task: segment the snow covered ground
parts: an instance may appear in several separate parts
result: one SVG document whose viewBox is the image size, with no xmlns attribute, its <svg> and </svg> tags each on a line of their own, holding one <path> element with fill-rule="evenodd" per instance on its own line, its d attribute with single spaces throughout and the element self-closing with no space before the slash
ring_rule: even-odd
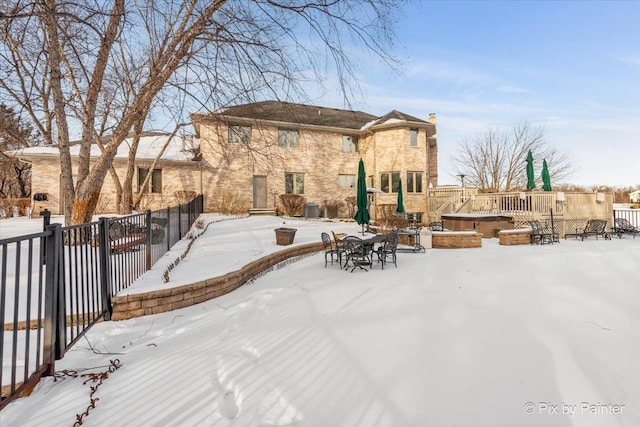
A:
<svg viewBox="0 0 640 427">
<path fill-rule="evenodd" d="M 609 240 L 562 240 L 558 245 L 501 247 L 495 239 L 483 239 L 482 249 L 432 250 L 423 254 L 399 253 L 398 267 L 348 273 L 334 265 L 324 268 L 323 254 L 310 256 L 271 272 L 229 294 L 198 305 L 169 313 L 97 325 L 55 365 L 82 374 L 104 372 L 116 358 L 122 367 L 110 373 L 94 393 L 95 405 L 82 420 L 85 426 L 640 426 L 640 287 L 637 280 L 640 261 L 640 239 L 627 238 Z M 353 224 L 285 220 L 267 217 L 220 221 L 211 225 L 172 274 L 171 285 L 197 280 L 204 274 L 218 275 L 277 249 L 272 229 L 281 226 L 299 228 L 295 244 L 319 239 L 320 231 L 341 231 L 356 234 L 360 228 Z M 57 381 L 45 377 L 30 397 L 19 399 L 0 412 L 1 427 L 72 425 L 90 404 L 91 383 L 67 375 Z M 156 268 L 135 283 L 130 292 L 162 287 Z M 0 237 L 6 237 L 9 221 L 0 221 Z M 173 259 L 183 251 L 178 247 L 166 256 Z M 205 215 L 206 222 L 221 218 Z"/>
</svg>

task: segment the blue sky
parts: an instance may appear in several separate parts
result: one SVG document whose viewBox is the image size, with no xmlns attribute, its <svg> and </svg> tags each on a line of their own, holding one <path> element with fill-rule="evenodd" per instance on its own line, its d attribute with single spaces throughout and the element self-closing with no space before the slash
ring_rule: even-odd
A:
<svg viewBox="0 0 640 427">
<path fill-rule="evenodd" d="M 400 76 L 383 67 L 367 65 L 360 70 L 363 97 L 354 101 L 353 108 L 376 114 L 383 114 L 394 109 L 423 118 L 434 111 L 438 119 L 439 168 L 440 184 L 455 184 L 457 169 L 452 160 L 462 140 L 499 127 L 509 128 L 521 122 L 545 126 L 549 142 L 568 155 L 574 164 L 575 172 L 567 181 L 582 185 L 640 185 L 640 1 L 559 1 L 495 2 L 465 1 L 414 1 L 407 3 L 399 13 L 397 28 L 397 53 L 405 62 Z M 326 105 L 332 106 L 331 97 L 327 96 Z"/>
</svg>

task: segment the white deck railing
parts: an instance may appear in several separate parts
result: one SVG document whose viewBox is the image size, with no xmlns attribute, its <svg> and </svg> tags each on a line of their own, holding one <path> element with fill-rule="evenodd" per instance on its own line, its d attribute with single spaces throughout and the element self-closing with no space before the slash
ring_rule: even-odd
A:
<svg viewBox="0 0 640 427">
<path fill-rule="evenodd" d="M 607 193 L 575 192 L 546 192 L 542 191 L 520 192 L 488 193 L 479 194 L 476 189 L 464 188 L 464 194 L 462 188 L 429 189 L 428 208 L 429 221 L 438 221 L 442 214 L 455 213 L 472 213 L 495 214 L 513 216 L 516 223 L 525 223 L 529 220 L 544 220 L 553 215 L 556 220 L 568 222 L 570 229 L 589 219 L 606 219 L 610 227 L 613 216 L 613 194 Z"/>
</svg>

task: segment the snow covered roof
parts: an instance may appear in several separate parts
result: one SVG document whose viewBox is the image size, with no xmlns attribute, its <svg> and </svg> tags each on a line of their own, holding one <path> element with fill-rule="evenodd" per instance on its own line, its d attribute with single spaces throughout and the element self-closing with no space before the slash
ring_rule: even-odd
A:
<svg viewBox="0 0 640 427">
<path fill-rule="evenodd" d="M 168 144 L 160 160 L 171 161 L 192 161 L 197 151 L 199 143 L 197 139 L 190 136 L 183 136 L 175 135 Z M 136 160 L 155 159 L 169 138 L 170 134 L 161 132 L 144 132 L 140 139 L 136 156 Z M 58 145 L 50 146 L 44 146 L 30 147 L 19 150 L 8 152 L 8 154 L 27 159 L 31 157 L 48 156 L 59 156 Z M 126 159 L 132 142 L 132 138 L 126 138 L 118 148 L 116 158 Z M 72 157 L 79 156 L 80 144 L 76 143 L 71 143 L 70 150 Z M 91 157 L 99 157 L 101 153 L 99 147 L 94 144 L 91 147 Z"/>
<path fill-rule="evenodd" d="M 385 115 L 367 123 L 360 130 L 365 130 L 374 126 L 389 125 L 399 124 L 403 124 L 407 122 L 411 122 L 420 125 L 434 125 L 429 122 L 407 114 L 401 112 L 396 110 L 392 110 L 392 111 L 386 114 Z"/>
</svg>

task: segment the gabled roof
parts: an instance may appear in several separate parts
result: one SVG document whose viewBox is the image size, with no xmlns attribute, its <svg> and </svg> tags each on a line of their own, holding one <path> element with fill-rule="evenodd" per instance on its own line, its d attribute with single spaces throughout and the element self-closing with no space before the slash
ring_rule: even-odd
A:
<svg viewBox="0 0 640 427">
<path fill-rule="evenodd" d="M 367 123 L 376 119 L 376 116 L 364 112 L 314 106 L 277 101 L 265 101 L 223 108 L 207 116 L 223 116 L 228 120 L 233 117 L 282 122 L 304 125 L 312 125 L 360 130 Z"/>
<path fill-rule="evenodd" d="M 197 143 L 195 139 L 187 138 L 177 135 L 175 135 L 163 153 L 161 160 L 168 161 L 189 161 L 193 160 L 196 153 Z M 154 160 L 162 148 L 171 134 L 163 132 L 150 132 L 143 132 L 139 142 L 136 156 L 136 160 Z M 57 145 L 42 146 L 30 147 L 12 151 L 7 153 L 19 158 L 28 159 L 32 157 L 51 156 L 59 157 L 59 150 Z M 115 158 L 127 158 L 132 139 L 127 137 L 119 146 Z M 72 157 L 79 156 L 80 144 L 76 142 L 71 142 L 69 148 Z M 92 144 L 90 153 L 91 157 L 99 157 L 101 153 L 100 149 L 96 144 Z"/>
<path fill-rule="evenodd" d="M 432 123 L 401 112 L 396 110 L 392 110 L 392 111 L 377 119 L 373 121 L 366 124 L 366 128 L 369 128 L 382 125 L 388 125 L 392 124 L 399 123 L 411 122 L 417 124 L 432 125 Z"/>
<path fill-rule="evenodd" d="M 199 132 L 199 123 L 203 120 L 219 119 L 224 122 L 233 123 L 234 117 L 238 120 L 257 120 L 296 124 L 301 125 L 311 125 L 336 128 L 349 129 L 356 131 L 362 131 L 376 127 L 412 126 L 419 127 L 430 127 L 435 129 L 435 122 L 426 121 L 399 111 L 393 110 L 381 117 L 376 116 L 364 112 L 314 106 L 277 101 L 263 101 L 254 103 L 238 105 L 221 109 L 211 113 L 196 113 L 191 116 L 197 133 Z"/>
</svg>

